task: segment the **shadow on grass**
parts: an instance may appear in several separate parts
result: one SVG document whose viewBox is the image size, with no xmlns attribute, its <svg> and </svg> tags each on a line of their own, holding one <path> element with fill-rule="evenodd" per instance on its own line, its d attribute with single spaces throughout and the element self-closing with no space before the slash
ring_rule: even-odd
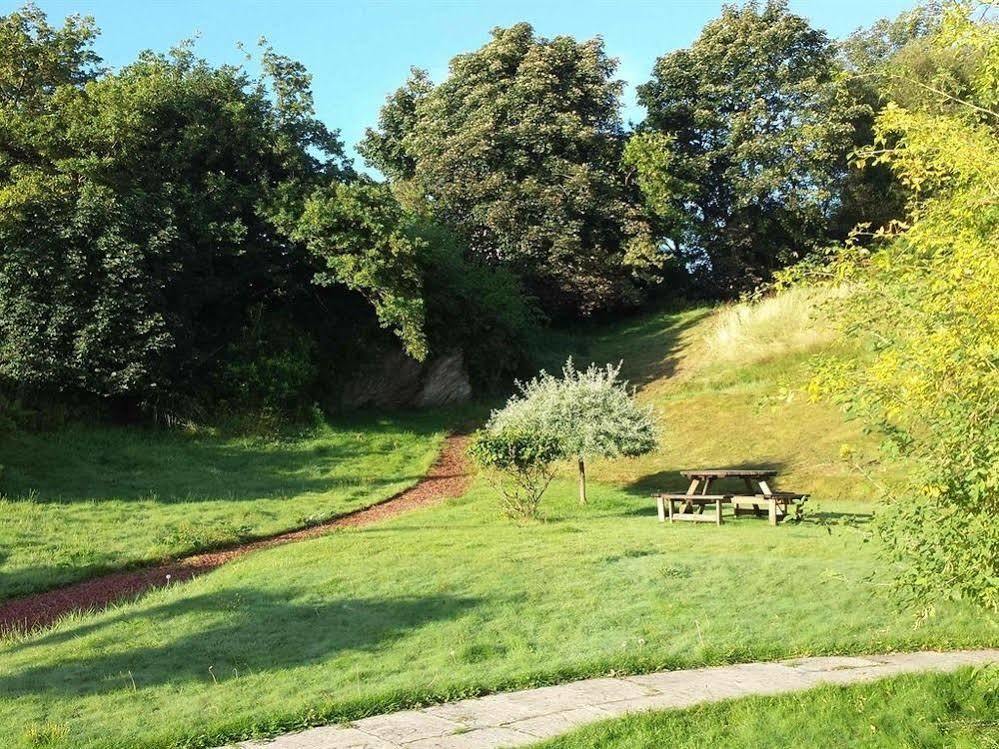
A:
<svg viewBox="0 0 999 749">
<path fill-rule="evenodd" d="M 868 512 L 853 512 L 833 511 L 820 507 L 810 509 L 806 503 L 805 510 L 805 519 L 826 525 L 835 525 L 856 526 L 867 525 L 872 521 L 873 515 Z"/>
<path fill-rule="evenodd" d="M 281 670 L 331 658 L 345 651 L 370 651 L 408 630 L 416 629 L 431 622 L 458 618 L 481 603 L 481 599 L 444 596 L 325 600 L 311 605 L 251 589 L 238 589 L 217 593 L 198 595 L 147 609 L 129 609 L 127 613 L 30 639 L 11 647 L 12 652 L 73 642 L 75 651 L 59 658 L 59 662 L 8 671 L 0 677 L 0 694 L 9 696 L 50 694 L 87 695 L 142 688 L 169 683 L 198 682 L 206 684 L 237 678 L 239 674 Z M 166 643 L 146 646 L 131 645 L 125 631 L 138 624 L 147 637 L 158 631 Z M 103 631 L 104 635 L 99 643 L 79 639 Z"/>
<path fill-rule="evenodd" d="M 566 358 L 571 355 L 579 368 L 584 367 L 592 361 L 599 365 L 623 361 L 622 376 L 640 390 L 649 383 L 671 376 L 676 370 L 678 362 L 677 354 L 683 335 L 707 316 L 712 310 L 706 308 L 670 314 L 661 311 L 642 314 L 623 324 L 618 322 L 611 325 L 596 323 L 589 325 L 577 324 L 573 333 L 553 331 L 546 342 L 545 350 L 540 358 L 542 366 L 549 371 L 559 371 Z"/>
<path fill-rule="evenodd" d="M 667 469 L 642 476 L 624 487 L 625 493 L 647 499 L 654 493 L 685 493 L 691 481 L 681 475 L 681 471 L 701 469 L 721 469 L 746 470 L 759 469 L 776 471 L 778 476 L 767 481 L 773 490 L 785 490 L 808 491 L 799 487 L 784 487 L 781 478 L 781 473 L 788 465 L 775 457 L 762 457 L 754 460 L 716 466 L 695 466 L 687 465 Z M 744 481 L 740 479 L 724 479 L 712 481 L 709 493 L 747 493 L 748 489 Z"/>
<path fill-rule="evenodd" d="M 397 435 L 417 450 L 421 441 L 451 425 L 453 418 L 448 413 L 427 413 L 364 418 L 352 417 L 337 421 L 335 433 L 320 429 L 274 438 L 225 438 L 135 427 L 73 427 L 53 433 L 20 433 L 5 441 L 3 455 L 6 473 L 0 491 L 12 499 L 24 498 L 37 504 L 145 500 L 160 503 L 230 501 L 276 499 L 308 493 L 321 493 L 336 489 L 367 488 L 414 480 L 419 476 L 396 476 L 386 479 L 367 473 L 378 473 L 377 455 L 389 456 L 398 449 Z M 344 463 L 369 461 L 352 475 L 343 473 Z"/>
</svg>

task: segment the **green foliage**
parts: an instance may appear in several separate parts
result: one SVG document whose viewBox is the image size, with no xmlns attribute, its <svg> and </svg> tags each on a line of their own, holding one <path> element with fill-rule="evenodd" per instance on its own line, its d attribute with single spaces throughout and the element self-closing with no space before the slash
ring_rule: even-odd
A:
<svg viewBox="0 0 999 749">
<path fill-rule="evenodd" d="M 584 372 L 576 371 L 571 358 L 564 365 L 561 379 L 544 372 L 525 384 L 519 384 L 519 393 L 510 398 L 505 406 L 491 415 L 485 431 L 501 433 L 512 429 L 515 433 L 552 435 L 559 441 L 562 457 L 577 458 L 580 474 L 580 499 L 585 502 L 585 460 L 592 457 L 614 458 L 623 456 L 632 457 L 651 452 L 657 445 L 655 424 L 651 409 L 638 407 L 626 383 L 619 380 L 621 365 L 601 368 L 592 363 Z"/>
<path fill-rule="evenodd" d="M 462 350 L 472 384 L 480 392 L 494 392 L 508 386 L 511 379 L 526 372 L 530 365 L 529 350 L 535 339 L 542 320 L 533 298 L 527 294 L 520 280 L 510 269 L 488 265 L 480 260 L 467 257 L 463 244 L 455 234 L 432 220 L 413 218 L 412 231 L 422 245 L 420 261 L 422 267 L 428 337 L 433 350 L 443 352 L 458 349 Z"/>
<path fill-rule="evenodd" d="M 519 386 L 519 393 L 511 398 L 503 409 L 495 412 L 490 419 L 490 428 L 502 429 L 516 427 L 529 430 L 536 428 L 558 435 L 565 455 L 581 458 L 596 457 L 613 458 L 646 454 L 657 446 L 652 409 L 637 406 L 628 384 L 619 379 L 621 366 L 606 365 L 602 368 L 592 364 L 585 371 L 577 371 L 570 357 L 564 366 L 561 379 L 542 371 L 537 377 Z"/>
<path fill-rule="evenodd" d="M 51 27 L 43 12 L 33 5 L 28 5 L 0 18 L 0 90 L 0 110 L 7 125 L 4 129 L 4 149 L 0 151 L 0 177 L 5 177 L 23 151 L 32 149 L 30 134 L 34 129 L 31 119 L 51 112 L 51 97 L 56 88 L 63 86 L 79 86 L 93 79 L 99 71 L 100 58 L 93 52 L 92 43 L 98 33 L 92 17 L 68 16 L 62 28 Z"/>
<path fill-rule="evenodd" d="M 933 42 L 948 54 L 976 60 L 969 98 L 959 98 L 942 83 L 924 83 L 901 64 L 888 69 L 892 77 L 914 83 L 933 96 L 912 110 L 890 103 L 876 119 L 876 144 L 859 152 L 860 161 L 888 164 L 911 194 L 906 223 L 883 228 L 881 246 L 873 253 L 850 246 L 835 259 L 831 270 L 854 288 L 843 321 L 849 331 L 859 331 L 873 343 L 871 357 L 828 362 L 813 385 L 816 396 L 828 391 L 843 399 L 854 412 L 884 428 L 892 437 L 891 448 L 911 455 L 920 468 L 907 492 L 880 515 L 879 528 L 891 559 L 903 565 L 895 583 L 901 592 L 924 605 L 942 597 L 966 596 L 993 610 L 999 609 L 999 394 L 999 257 L 994 249 L 999 245 L 999 112 L 994 110 L 999 64 L 999 26 L 987 18 L 972 22 L 967 4 L 948 7 Z"/>
<path fill-rule="evenodd" d="M 287 322 L 264 317 L 264 310 L 259 308 L 250 315 L 250 322 L 238 339 L 225 350 L 217 391 L 222 400 L 238 408 L 261 407 L 278 415 L 290 414 L 303 404 L 303 397 L 316 392 L 319 375 L 315 341 L 298 327 Z"/>
<path fill-rule="evenodd" d="M 265 49 L 261 79 L 250 79 L 240 68 L 210 66 L 182 45 L 166 56 L 148 52 L 116 73 L 93 76 L 92 24 L 72 18 L 61 31 L 51 30 L 40 13 L 31 9 L 2 18 L 0 82 L 0 119 L 0 140 L 6 144 L 0 165 L 0 375 L 36 392 L 67 391 L 148 403 L 171 402 L 178 393 L 191 393 L 218 374 L 218 353 L 234 342 L 248 323 L 251 308 L 301 305 L 303 282 L 310 274 L 307 256 L 274 229 L 271 217 L 292 203 L 308 183 L 343 175 L 346 169 L 340 144 L 312 115 L 308 79 L 298 65 Z M 34 86 L 28 97 L 19 94 L 27 73 Z"/>
<path fill-rule="evenodd" d="M 404 140 L 415 128 L 419 119 L 418 103 L 433 91 L 434 86 L 426 71 L 413 67 L 407 83 L 387 97 L 386 102 L 380 111 L 377 130 L 368 128 L 358 150 L 368 163 L 376 166 L 384 174 L 394 180 L 409 180 L 415 175 L 416 159 L 407 148 Z"/>
<path fill-rule="evenodd" d="M 470 454 L 480 466 L 490 471 L 495 485 L 501 496 L 504 513 L 510 517 L 527 518 L 536 518 L 541 500 L 555 474 L 555 463 L 564 456 L 563 446 L 557 436 L 536 430 L 528 430 L 512 427 L 485 429 L 476 434 L 469 447 Z"/>
<path fill-rule="evenodd" d="M 291 234 L 325 262 L 330 271 L 317 273 L 316 281 L 322 284 L 341 283 L 361 292 L 373 305 L 383 326 L 394 330 L 410 355 L 422 361 L 430 351 L 441 353 L 462 349 L 474 383 L 484 389 L 494 387 L 520 371 L 526 364 L 526 349 L 539 320 L 534 305 L 512 272 L 468 258 L 460 238 L 430 218 L 405 209 L 387 186 L 364 181 L 347 184 L 334 184 L 314 191 Z"/>
<path fill-rule="evenodd" d="M 402 209 L 387 186 L 364 181 L 351 184 L 333 184 L 319 189 L 309 197 L 292 235 L 323 260 L 330 272 L 316 274 L 316 282 L 320 284 L 341 283 L 362 293 L 373 304 L 382 326 L 394 330 L 409 353 L 418 360 L 426 359 L 428 351 L 424 321 L 425 315 L 420 268 L 417 257 L 421 249 L 420 241 L 406 235 Z"/>
<path fill-rule="evenodd" d="M 605 55 L 601 39 L 579 42 L 563 35 L 550 40 L 536 36 L 528 23 L 493 31 L 493 39 L 479 50 L 453 58 L 447 79 L 434 87 L 420 71 L 385 103 L 378 131 L 369 131 L 361 149 L 369 163 L 392 177 L 411 181 L 437 219 L 460 232 L 473 256 L 518 270 L 549 312 L 590 312 L 637 300 L 632 271 L 648 266 L 653 249 L 641 211 L 619 168 L 623 131 L 618 112 L 622 82 L 612 79 L 616 63 Z"/>
<path fill-rule="evenodd" d="M 662 224 L 662 231 L 671 247 L 704 275 L 707 285 L 721 294 L 747 290 L 768 279 L 773 271 L 823 244 L 837 206 L 853 130 L 851 104 L 836 79 L 835 49 L 828 37 L 788 10 L 786 2 L 772 0 L 763 5 L 726 6 L 720 18 L 707 24 L 691 47 L 667 54 L 656 62 L 652 79 L 638 88 L 639 101 L 648 109 L 648 117 L 626 150 L 626 159 Z"/>
</svg>

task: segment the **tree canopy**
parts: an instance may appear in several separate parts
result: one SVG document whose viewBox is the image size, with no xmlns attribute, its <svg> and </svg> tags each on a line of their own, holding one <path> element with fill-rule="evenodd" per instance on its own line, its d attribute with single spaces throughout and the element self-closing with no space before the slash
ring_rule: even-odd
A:
<svg viewBox="0 0 999 749">
<path fill-rule="evenodd" d="M 2 374 L 27 385 L 79 388 L 107 396 L 136 392 L 148 397 L 211 371 L 213 355 L 243 326 L 252 305 L 268 306 L 287 296 L 310 270 L 303 254 L 293 252 L 274 226 L 270 213 L 305 185 L 349 174 L 339 140 L 312 116 L 308 80 L 290 62 L 265 49 L 263 77 L 252 80 L 239 68 L 210 66 L 182 45 L 166 55 L 147 53 L 115 75 L 91 75 L 91 24 L 75 20 L 56 33 L 34 11 L 5 18 L 7 48 L 16 54 L 0 88 L 9 89 L 22 70 L 37 67 L 53 78 L 50 86 L 39 80 L 30 96 L 12 96 L 4 102 L 3 141 L 20 147 L 7 150 L 0 176 L 0 342 Z M 60 65 L 35 65 L 48 57 L 61 60 Z M 39 107 L 47 112 L 44 118 L 31 115 Z"/>
<path fill-rule="evenodd" d="M 565 35 L 549 39 L 536 36 L 530 25 L 522 23 L 505 29 L 494 29 L 492 40 L 479 50 L 453 58 L 447 79 L 435 87 L 420 70 L 385 102 L 377 130 L 370 130 L 360 148 L 370 164 L 394 179 L 411 181 L 439 220 L 459 231 L 475 256 L 519 271 L 549 311 L 585 314 L 637 300 L 633 272 L 651 264 L 652 244 L 637 195 L 625 182 L 619 161 L 625 138 L 619 112 L 622 83 L 614 78 L 617 63 L 606 55 L 600 39 L 579 42 Z"/>
<path fill-rule="evenodd" d="M 185 43 L 164 54 L 146 52 L 118 71 L 103 70 L 92 46 L 97 32 L 91 19 L 72 17 L 60 28 L 50 26 L 42 12 L 30 7 L 0 18 L 0 360 L 0 378 L 24 392 L 89 396 L 170 410 L 191 397 L 275 398 L 282 406 L 319 397 L 316 387 L 332 388 L 382 345 L 373 318 L 396 333 L 414 359 L 465 347 L 471 355 L 497 358 L 489 374 L 478 361 L 468 366 L 485 381 L 509 375 L 523 364 L 526 332 L 535 319 L 517 283 L 458 259 L 465 249 L 401 205 L 387 187 L 358 178 L 346 158 L 338 135 L 315 117 L 310 76 L 303 66 L 261 43 L 258 76 L 239 66 L 210 66 Z"/>
<path fill-rule="evenodd" d="M 825 34 L 788 10 L 785 1 L 771 0 L 764 5 L 726 6 L 719 19 L 709 22 L 692 46 L 659 57 L 650 80 L 638 88 L 638 98 L 649 114 L 628 146 L 627 157 L 651 205 L 663 222 L 663 234 L 678 253 L 701 270 L 709 285 L 721 293 L 743 292 L 769 280 L 773 271 L 819 247 L 829 239 L 829 224 L 836 211 L 851 141 L 851 104 L 836 81 L 836 47 Z"/>
</svg>

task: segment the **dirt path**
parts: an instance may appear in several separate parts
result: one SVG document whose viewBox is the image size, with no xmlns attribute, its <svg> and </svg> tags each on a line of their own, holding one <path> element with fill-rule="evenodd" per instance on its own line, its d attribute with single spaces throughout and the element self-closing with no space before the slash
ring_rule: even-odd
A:
<svg viewBox="0 0 999 749">
<path fill-rule="evenodd" d="M 438 503 L 447 498 L 462 496 L 472 479 L 465 451 L 467 437 L 452 435 L 445 439 L 438 459 L 421 481 L 411 488 L 375 505 L 355 511 L 318 525 L 261 539 L 225 549 L 193 555 L 151 567 L 114 573 L 56 589 L 0 603 L 0 635 L 48 626 L 69 612 L 102 609 L 112 603 L 170 583 L 186 580 L 213 570 L 232 560 L 261 549 L 325 535 L 335 528 L 363 526 L 421 507 Z"/>
</svg>

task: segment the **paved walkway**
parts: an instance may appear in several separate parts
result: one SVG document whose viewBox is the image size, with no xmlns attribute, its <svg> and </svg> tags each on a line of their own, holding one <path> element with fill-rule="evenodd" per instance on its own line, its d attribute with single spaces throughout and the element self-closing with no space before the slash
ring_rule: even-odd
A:
<svg viewBox="0 0 999 749">
<path fill-rule="evenodd" d="M 327 726 L 287 735 L 268 741 L 250 741 L 237 745 L 243 749 L 478 749 L 492 749 L 527 745 L 564 733 L 585 724 L 634 712 L 687 707 L 699 703 L 753 695 L 767 695 L 801 690 L 822 684 L 852 684 L 915 671 L 950 671 L 965 665 L 999 664 L 999 650 L 926 652 L 856 657 L 815 657 L 776 662 L 754 663 L 617 678 L 597 678 L 561 685 L 506 693 L 366 718 L 345 726 Z"/>
</svg>

